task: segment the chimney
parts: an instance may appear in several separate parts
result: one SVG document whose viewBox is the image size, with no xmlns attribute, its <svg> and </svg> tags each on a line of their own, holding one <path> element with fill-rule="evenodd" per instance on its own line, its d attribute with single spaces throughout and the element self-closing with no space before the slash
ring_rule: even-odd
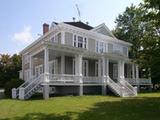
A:
<svg viewBox="0 0 160 120">
<path fill-rule="evenodd" d="M 43 25 L 43 35 L 49 31 L 49 24 L 45 23 Z"/>
</svg>

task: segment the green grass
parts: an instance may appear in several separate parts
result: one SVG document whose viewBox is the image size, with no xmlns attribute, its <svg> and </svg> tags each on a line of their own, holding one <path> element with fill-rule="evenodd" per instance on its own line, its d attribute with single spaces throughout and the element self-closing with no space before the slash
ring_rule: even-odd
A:
<svg viewBox="0 0 160 120">
<path fill-rule="evenodd" d="M 138 96 L 139 97 L 131 98 L 122 98 L 110 96 L 99 96 L 67 97 L 53 97 L 47 100 L 39 99 L 35 99 L 24 101 L 17 100 L 5 99 L 0 100 L 0 120 L 160 120 L 160 93 L 143 93 Z"/>
</svg>

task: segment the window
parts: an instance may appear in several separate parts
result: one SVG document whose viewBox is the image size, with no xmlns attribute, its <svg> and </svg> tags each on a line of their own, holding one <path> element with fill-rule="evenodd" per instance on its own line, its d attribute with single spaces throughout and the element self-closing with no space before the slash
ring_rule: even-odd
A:
<svg viewBox="0 0 160 120">
<path fill-rule="evenodd" d="M 123 54 L 127 56 L 128 52 L 128 51 L 127 47 L 123 47 Z"/>
<path fill-rule="evenodd" d="M 79 48 L 83 48 L 83 37 L 79 36 L 78 37 L 78 46 Z"/>
<path fill-rule="evenodd" d="M 74 47 L 78 46 L 75 44 L 77 43 L 76 40 L 76 35 L 74 35 Z"/>
<path fill-rule="evenodd" d="M 87 38 L 84 38 L 84 40 L 83 44 L 84 48 L 87 48 Z"/>
<path fill-rule="evenodd" d="M 88 44 L 87 38 L 85 37 L 74 35 L 73 40 L 73 46 L 76 47 L 83 48 L 87 48 Z"/>
<path fill-rule="evenodd" d="M 96 52 L 101 53 L 103 53 L 107 51 L 106 48 L 107 44 L 106 43 L 97 41 L 96 46 Z"/>
<path fill-rule="evenodd" d="M 58 43 L 62 42 L 61 41 L 61 33 L 58 33 L 57 38 L 58 36 Z"/>
<path fill-rule="evenodd" d="M 113 44 L 109 43 L 108 46 L 108 52 L 111 53 L 113 52 Z"/>
</svg>

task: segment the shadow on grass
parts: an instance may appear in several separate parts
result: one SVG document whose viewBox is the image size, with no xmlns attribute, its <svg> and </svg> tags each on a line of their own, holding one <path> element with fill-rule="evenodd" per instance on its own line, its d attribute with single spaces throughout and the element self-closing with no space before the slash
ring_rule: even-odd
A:
<svg viewBox="0 0 160 120">
<path fill-rule="evenodd" d="M 22 117 L 18 117 L 10 118 L 0 119 L 1 120 L 70 120 L 72 119 L 68 116 L 70 115 L 59 115 L 51 114 L 37 113 L 30 113 L 26 114 L 26 115 Z"/>
<path fill-rule="evenodd" d="M 158 97 L 154 98 L 134 98 L 122 99 L 121 101 L 111 102 L 104 102 L 98 103 L 91 109 L 82 113 L 80 113 L 78 119 L 81 120 L 160 120 L 160 98 L 156 98 Z"/>
<path fill-rule="evenodd" d="M 93 107 L 88 109 L 87 111 L 83 111 L 76 113 L 68 111 L 63 115 L 57 114 L 53 114 L 35 113 L 29 113 L 21 117 L 8 118 L 4 119 L 0 119 L 1 120 L 72 120 L 73 116 L 77 116 L 76 120 L 160 120 L 160 97 L 149 97 L 151 98 L 145 97 L 139 97 L 135 98 L 126 98 L 119 100 L 115 101 L 97 102 Z"/>
</svg>

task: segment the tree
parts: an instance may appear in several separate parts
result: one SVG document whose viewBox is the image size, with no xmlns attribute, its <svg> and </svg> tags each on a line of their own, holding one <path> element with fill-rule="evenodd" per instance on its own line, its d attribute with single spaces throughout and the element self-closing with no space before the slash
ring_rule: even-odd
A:
<svg viewBox="0 0 160 120">
<path fill-rule="evenodd" d="M 140 67 L 144 69 L 146 74 L 145 75 L 146 77 L 152 73 L 151 76 L 154 84 L 158 83 L 160 80 L 160 74 L 159 69 L 160 71 L 160 64 L 159 66 L 160 60 L 160 23 L 158 18 L 160 18 L 159 13 L 160 13 L 158 5 L 154 3 L 159 3 L 159 0 L 152 4 L 152 0 L 145 0 L 145 2 L 144 3 L 140 3 L 139 6 L 134 6 L 133 4 L 129 7 L 127 7 L 123 14 L 119 15 L 116 19 L 116 21 L 117 25 L 115 30 L 114 31 L 115 36 L 118 38 L 132 43 L 133 45 L 130 51 L 130 57 L 132 57 L 133 58 L 135 62 L 139 63 Z"/>
<path fill-rule="evenodd" d="M 4 87 L 5 84 L 12 79 L 16 78 L 15 79 L 19 78 L 19 72 L 21 69 L 21 56 L 16 54 L 15 54 L 12 56 L 11 56 L 7 54 L 0 54 L 0 87 Z"/>
</svg>

